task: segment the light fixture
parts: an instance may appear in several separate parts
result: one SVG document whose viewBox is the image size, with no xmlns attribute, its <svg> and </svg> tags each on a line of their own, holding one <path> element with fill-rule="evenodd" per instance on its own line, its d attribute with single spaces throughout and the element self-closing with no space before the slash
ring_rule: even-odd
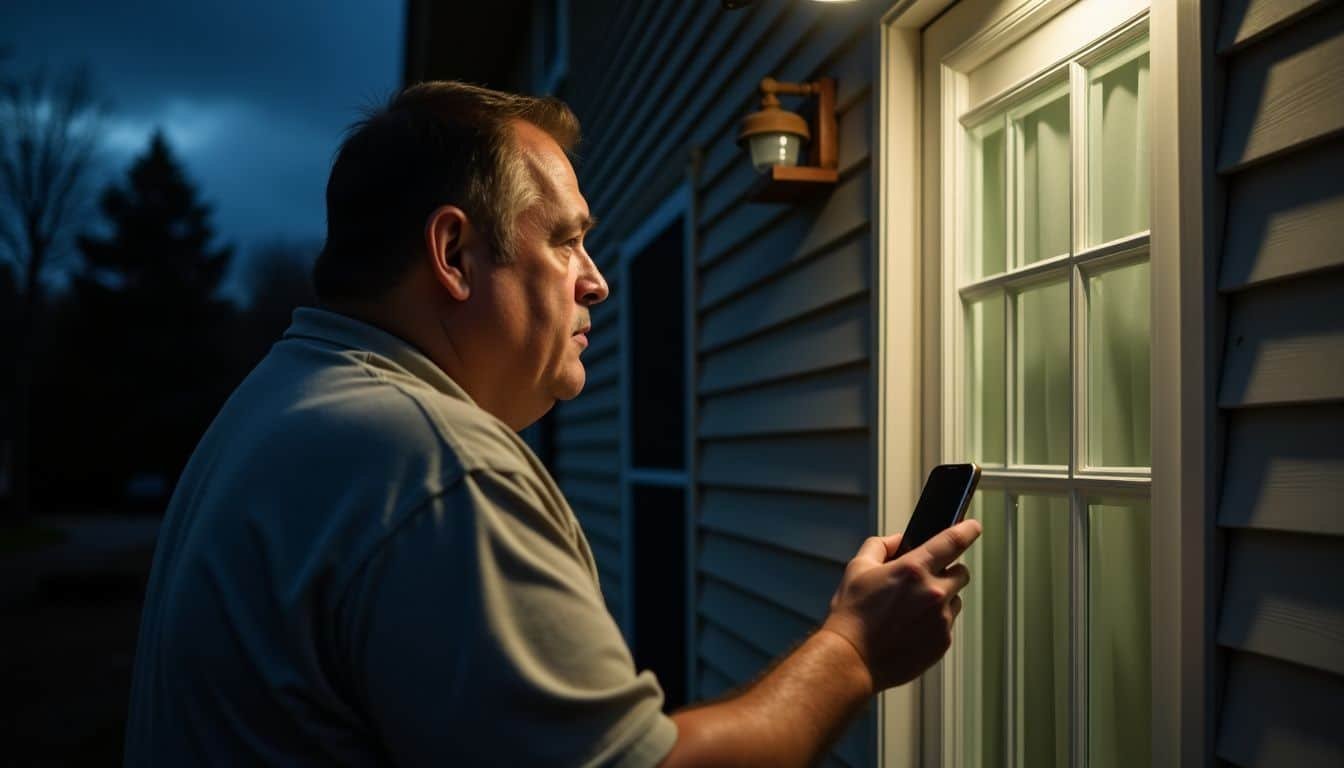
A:
<svg viewBox="0 0 1344 768">
<path fill-rule="evenodd" d="M 831 77 L 805 83 L 788 83 L 767 76 L 760 82 L 761 109 L 744 118 L 737 142 L 748 149 L 753 166 L 763 177 L 753 193 L 753 199 L 771 202 L 791 201 L 834 184 L 838 178 L 837 163 L 835 102 L 835 82 Z M 799 115 L 781 108 L 778 94 L 816 96 L 814 126 Z M 808 146 L 807 163 L 801 163 L 804 144 Z"/>
</svg>

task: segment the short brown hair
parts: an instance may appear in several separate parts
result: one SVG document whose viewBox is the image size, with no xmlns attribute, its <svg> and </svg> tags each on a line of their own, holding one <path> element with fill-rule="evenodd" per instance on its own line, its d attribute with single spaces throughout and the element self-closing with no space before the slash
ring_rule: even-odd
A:
<svg viewBox="0 0 1344 768">
<path fill-rule="evenodd" d="M 336 155 L 327 186 L 327 239 L 314 267 L 314 283 L 318 299 L 375 299 L 394 286 L 420 252 L 423 228 L 430 213 L 444 204 L 458 205 L 488 240 L 499 263 L 509 263 L 514 257 L 514 221 L 538 193 L 517 149 L 511 122 L 522 119 L 551 134 L 566 152 L 572 151 L 579 139 L 579 122 L 569 107 L 557 99 L 516 95 L 453 81 L 432 81 L 409 86 L 351 128 Z"/>
</svg>

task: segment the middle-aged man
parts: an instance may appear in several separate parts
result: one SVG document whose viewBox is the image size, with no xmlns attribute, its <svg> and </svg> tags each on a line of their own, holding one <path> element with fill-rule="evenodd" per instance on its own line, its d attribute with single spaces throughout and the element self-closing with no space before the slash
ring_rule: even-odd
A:
<svg viewBox="0 0 1344 768">
<path fill-rule="evenodd" d="M 602 598 L 590 549 L 561 491 L 516 433 L 583 387 L 590 307 L 606 299 L 608 287 L 583 245 L 593 221 L 567 155 L 578 139 L 578 122 L 564 104 L 440 81 L 411 87 L 355 128 L 338 152 L 327 187 L 328 239 L 313 274 L 322 309 L 299 309 L 289 330 L 228 401 L 199 444 L 174 493 L 161 533 L 140 629 L 125 755 L 127 765 L 790 765 L 814 762 L 873 693 L 914 679 L 945 652 L 969 572 L 954 561 L 979 534 L 978 522 L 962 523 L 899 559 L 890 560 L 900 537 L 869 538 L 847 567 L 823 625 L 752 685 L 726 698 L 666 716 L 658 681 L 638 671 Z"/>
</svg>

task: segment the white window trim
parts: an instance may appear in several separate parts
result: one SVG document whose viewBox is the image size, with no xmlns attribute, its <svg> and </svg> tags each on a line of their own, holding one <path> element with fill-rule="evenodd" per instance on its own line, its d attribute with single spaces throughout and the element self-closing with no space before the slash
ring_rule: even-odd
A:
<svg viewBox="0 0 1344 768">
<path fill-rule="evenodd" d="M 1212 168 L 1211 116 L 1203 112 L 1211 89 L 1205 65 L 1205 31 L 1215 10 L 1201 0 L 1153 0 L 1150 11 L 1151 112 L 1152 446 L 1152 732 L 1154 765 L 1204 765 L 1212 754 L 1214 708 L 1212 662 L 1215 600 L 1211 599 L 1216 555 L 1213 519 L 1216 472 L 1216 375 L 1205 357 L 1217 347 L 1217 303 L 1205 239 L 1212 230 L 1205 180 Z M 925 290 L 938 290 L 935 276 L 922 269 L 921 30 L 954 0 L 898 0 L 879 22 L 875 165 L 873 286 L 874 387 L 874 466 L 878 468 L 874 496 L 881 533 L 902 532 L 917 498 L 924 472 L 936 459 L 942 416 L 928 413 L 924 402 L 939 403 L 939 318 L 930 317 L 920 298 Z M 917 682 L 883 694 L 879 703 L 879 758 L 884 766 L 941 766 L 941 687 Z M 1009 44 L 1027 33 L 1021 18 L 1057 12 L 1073 0 L 1029 0 L 994 33 Z"/>
<path fill-rule="evenodd" d="M 699 163 L 693 157 L 686 181 L 672 192 L 618 247 L 617 279 L 613 287 L 619 298 L 619 340 L 621 361 L 619 378 L 620 468 L 620 521 L 623 580 L 619 624 L 628 642 L 634 642 L 633 615 L 634 611 L 633 488 L 635 483 L 683 489 L 685 529 L 686 659 L 685 687 L 688 703 L 697 699 L 697 576 L 696 465 L 696 326 L 695 297 L 696 271 L 695 186 Z M 631 262 L 679 217 L 683 223 L 683 325 L 685 342 L 683 366 L 685 423 L 683 470 L 669 470 L 634 467 L 632 463 L 630 389 L 631 344 L 630 309 L 629 277 Z"/>
</svg>

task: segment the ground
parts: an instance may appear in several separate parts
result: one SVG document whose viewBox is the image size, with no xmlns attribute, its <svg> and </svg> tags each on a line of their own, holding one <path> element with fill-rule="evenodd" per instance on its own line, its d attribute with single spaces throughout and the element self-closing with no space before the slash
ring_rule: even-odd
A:
<svg viewBox="0 0 1344 768">
<path fill-rule="evenodd" d="M 98 519 L 41 521 L 41 527 L 59 534 L 23 535 L 47 542 L 46 548 L 0 554 L 0 742 L 6 746 L 0 754 L 1 766 L 119 766 L 133 655 L 144 586 L 147 579 L 157 519 Z"/>
</svg>

